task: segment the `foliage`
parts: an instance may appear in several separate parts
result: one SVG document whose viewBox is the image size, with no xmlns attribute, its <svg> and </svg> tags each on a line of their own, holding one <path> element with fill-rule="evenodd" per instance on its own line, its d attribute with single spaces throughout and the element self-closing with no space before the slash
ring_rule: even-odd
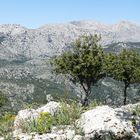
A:
<svg viewBox="0 0 140 140">
<path fill-rule="evenodd" d="M 23 108 L 26 109 L 32 109 L 32 108 L 36 109 L 40 106 L 39 103 L 34 102 L 32 103 L 27 103 L 23 104 Z"/>
<path fill-rule="evenodd" d="M 79 135 L 84 136 L 85 134 L 83 128 L 79 127 L 75 125 L 74 127 L 75 133 L 75 135 Z"/>
<path fill-rule="evenodd" d="M 121 81 L 124 83 L 124 104 L 126 104 L 126 100 L 127 94 L 126 92 L 128 87 L 132 84 L 139 82 L 140 82 L 140 55 L 136 52 L 133 50 L 129 50 L 124 49 L 121 53 L 117 55 L 118 54 L 113 54 L 111 53 L 106 55 L 105 59 L 104 68 L 104 69 L 108 75 L 116 80 Z"/>
<path fill-rule="evenodd" d="M 131 122 L 133 126 L 139 126 L 140 124 L 140 119 L 139 121 L 140 113 L 140 105 L 136 105 L 135 107 L 129 110 L 129 112 L 134 116 L 131 118 Z"/>
<path fill-rule="evenodd" d="M 59 126 L 57 127 L 64 125 L 70 125 L 74 123 L 80 116 L 82 112 L 83 108 L 79 106 L 74 102 L 70 103 L 72 104 L 67 104 L 63 102 L 62 104 L 61 102 L 61 107 L 58 113 L 53 116 L 50 114 L 46 112 L 47 113 L 40 113 L 39 117 L 35 120 L 33 120 L 29 122 L 28 122 L 24 125 L 22 127 L 22 131 L 25 132 L 37 132 L 41 134 L 44 133 L 50 132 L 50 131 L 53 125 L 54 126 Z M 80 131 L 80 130 L 81 129 L 77 130 Z"/>
<path fill-rule="evenodd" d="M 89 109 L 87 110 L 92 109 L 98 106 L 102 105 L 102 103 L 97 101 L 96 99 L 94 100 L 89 104 L 88 108 Z"/>
<path fill-rule="evenodd" d="M 133 110 L 132 114 L 138 116 L 140 116 L 140 105 L 137 105 Z"/>
<path fill-rule="evenodd" d="M 26 123 L 26 125 L 22 127 L 22 131 L 25 132 L 38 132 L 40 134 L 50 132 L 50 130 L 53 124 L 53 118 L 49 113 L 45 112 L 43 113 L 42 111 L 39 115 L 39 116 L 36 120 L 32 120 L 32 121 Z"/>
<path fill-rule="evenodd" d="M 7 101 L 7 100 L 3 93 L 1 91 L 0 94 L 0 107 L 2 107 Z"/>
<path fill-rule="evenodd" d="M 54 116 L 54 125 L 69 125 L 74 123 L 76 119 L 77 120 L 79 117 L 80 119 L 80 116 L 83 110 L 83 108 L 78 105 L 74 102 L 73 102 L 70 104 L 68 104 L 64 102 L 61 103 L 61 108 L 58 113 Z"/>
<path fill-rule="evenodd" d="M 67 52 L 65 52 L 61 55 L 56 57 L 53 61 L 52 63 L 53 67 L 53 71 L 57 74 L 62 74 L 66 75 L 75 85 L 76 83 L 80 84 L 83 89 L 84 93 L 84 98 L 82 101 L 83 106 L 89 105 L 88 104 L 88 97 L 90 96 L 91 92 L 91 87 L 98 82 L 101 78 L 105 76 L 102 70 L 104 54 L 100 44 L 99 46 L 100 37 L 96 35 L 91 35 L 89 36 L 83 36 L 72 43 L 72 50 Z"/>
<path fill-rule="evenodd" d="M 15 117 L 13 114 L 6 112 L 8 113 L 6 113 L 2 116 L 0 118 L 0 136 L 5 137 L 5 139 L 10 139 L 12 130 L 13 130 L 13 126 Z"/>
</svg>

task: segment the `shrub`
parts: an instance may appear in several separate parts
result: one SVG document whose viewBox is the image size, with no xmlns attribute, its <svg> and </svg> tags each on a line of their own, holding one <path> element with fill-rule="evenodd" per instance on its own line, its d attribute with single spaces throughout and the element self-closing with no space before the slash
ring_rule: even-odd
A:
<svg viewBox="0 0 140 140">
<path fill-rule="evenodd" d="M 65 126 L 69 125 L 73 125 L 74 128 L 76 133 L 79 134 L 79 133 L 83 135 L 83 130 L 81 128 L 77 127 L 76 126 L 76 120 L 80 118 L 82 112 L 84 112 L 86 110 L 91 109 L 99 105 L 95 99 L 94 103 L 93 101 L 88 108 L 86 107 L 82 107 L 75 102 L 73 101 L 68 104 L 67 103 L 63 101 L 61 104 L 61 107 L 57 113 L 53 116 L 50 114 L 46 112 L 44 113 L 40 113 L 39 117 L 35 120 L 33 120 L 29 122 L 24 125 L 23 124 L 22 131 L 25 132 L 38 132 L 39 134 L 46 133 L 50 132 L 52 127 L 55 126 L 60 126 L 61 128 L 65 128 Z"/>
<path fill-rule="evenodd" d="M 77 120 L 80 116 L 83 109 L 83 108 L 79 106 L 74 102 L 70 102 L 72 103 L 68 104 L 64 102 L 62 102 L 61 105 L 61 107 L 57 114 L 56 114 L 53 116 L 50 114 L 46 112 L 47 113 L 40 113 L 39 117 L 35 120 L 33 120 L 29 122 L 24 125 L 23 124 L 22 131 L 25 132 L 37 132 L 41 134 L 44 133 L 50 132 L 50 131 L 53 125 L 54 126 L 58 126 L 74 124 L 75 120 Z"/>
<path fill-rule="evenodd" d="M 6 97 L 3 95 L 1 91 L 0 92 L 0 107 L 2 107 L 7 101 Z"/>
<path fill-rule="evenodd" d="M 133 110 L 132 114 L 135 115 L 136 115 L 140 116 L 140 106 L 137 105 Z"/>
<path fill-rule="evenodd" d="M 13 114 L 9 113 L 5 113 L 4 115 L 0 117 L 0 136 L 4 137 L 6 139 L 11 136 L 11 133 L 13 129 L 14 119 L 15 121 L 15 116 Z"/>
<path fill-rule="evenodd" d="M 64 102 L 61 103 L 61 108 L 57 114 L 53 117 L 54 125 L 69 125 L 73 123 L 73 122 L 79 118 L 83 110 L 84 109 L 75 103 L 76 102 L 72 102 L 69 104 L 68 104 Z"/>
<path fill-rule="evenodd" d="M 40 134 L 50 132 L 50 130 L 53 124 L 53 117 L 51 116 L 52 115 L 46 112 L 45 113 L 41 112 L 39 115 L 39 117 L 35 120 L 33 120 L 27 123 L 22 127 L 22 131 L 25 132 L 38 132 Z"/>
</svg>

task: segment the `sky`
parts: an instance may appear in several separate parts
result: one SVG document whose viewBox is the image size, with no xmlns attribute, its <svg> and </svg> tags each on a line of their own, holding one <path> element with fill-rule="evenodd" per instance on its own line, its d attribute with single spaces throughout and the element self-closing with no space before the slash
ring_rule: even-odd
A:
<svg viewBox="0 0 140 140">
<path fill-rule="evenodd" d="M 46 24 L 65 23 L 71 21 L 88 20 L 92 20 L 103 23 L 113 23 L 118 22 L 122 20 L 126 20 L 137 23 L 140 23 L 140 0 L 0 0 L 0 24 L 20 24 L 29 28 L 37 28 Z"/>
</svg>

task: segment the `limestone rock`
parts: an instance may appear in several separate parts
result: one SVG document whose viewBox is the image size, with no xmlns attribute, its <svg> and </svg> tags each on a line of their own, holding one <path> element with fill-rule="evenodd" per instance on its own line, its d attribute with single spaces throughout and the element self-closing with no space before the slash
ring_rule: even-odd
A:
<svg viewBox="0 0 140 140">
<path fill-rule="evenodd" d="M 36 111 L 39 112 L 47 112 L 51 114 L 52 115 L 53 115 L 58 111 L 59 107 L 59 103 L 52 101 L 46 104 L 46 105 L 42 107 L 37 109 Z"/>
<path fill-rule="evenodd" d="M 15 133 L 14 137 L 16 140 L 17 136 L 20 140 L 31 140 L 29 139 L 36 140 L 86 140 L 92 140 L 90 139 L 97 140 L 139 140 L 140 138 L 139 134 L 134 127 L 130 121 L 132 116 L 129 112 L 125 111 L 121 108 L 118 108 L 114 109 L 108 106 L 100 106 L 90 110 L 89 110 L 82 114 L 81 115 L 80 119 L 77 120 L 76 127 L 72 126 L 73 125 L 67 126 L 61 126 L 57 127 L 57 126 L 52 128 L 50 133 L 47 133 L 40 135 L 36 133 L 25 134 L 19 131 L 17 134 L 15 130 Z M 23 119 L 27 120 L 30 118 L 37 117 L 32 114 L 44 111 L 42 112 L 49 112 L 53 114 L 53 113 L 58 110 L 55 108 L 59 108 L 59 103 L 53 102 L 51 102 L 47 104 L 47 105 L 36 110 L 31 110 L 28 112 L 29 110 L 26 110 L 19 112 L 18 116 L 19 115 L 27 113 L 27 117 L 22 117 Z M 82 133 L 76 133 L 76 128 L 80 129 Z M 53 108 L 54 110 L 51 109 Z"/>
<path fill-rule="evenodd" d="M 107 106 L 101 106 L 94 109 L 88 111 L 82 114 L 81 117 L 78 122 L 80 126 L 83 130 L 85 134 L 85 137 L 87 137 L 87 139 L 94 138 L 94 139 L 103 138 L 113 138 L 120 139 L 130 138 L 134 136 L 135 134 L 134 129 L 133 131 L 133 126 L 122 117 L 122 118 L 117 114 L 123 112 L 118 112 L 114 110 L 114 109 Z M 126 115 L 125 112 L 124 114 Z"/>
</svg>

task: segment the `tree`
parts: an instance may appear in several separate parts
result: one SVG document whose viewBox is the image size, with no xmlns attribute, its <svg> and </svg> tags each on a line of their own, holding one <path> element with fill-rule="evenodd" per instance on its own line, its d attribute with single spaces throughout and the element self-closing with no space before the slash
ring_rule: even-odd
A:
<svg viewBox="0 0 140 140">
<path fill-rule="evenodd" d="M 80 84 L 83 89 L 83 97 L 81 100 L 81 102 L 83 106 L 87 106 L 89 103 L 89 97 L 92 92 L 91 89 L 92 86 L 98 82 L 98 80 L 99 80 L 105 76 L 105 75 L 102 70 L 103 64 L 104 54 L 100 44 L 99 43 L 101 37 L 96 35 L 91 35 L 87 36 L 83 36 L 71 44 L 72 48 L 70 51 L 66 52 L 65 52 L 59 56 L 56 57 L 53 61 L 53 71 L 57 74 L 63 74 L 66 76 L 75 84 L 77 83 Z"/>
<path fill-rule="evenodd" d="M 118 55 L 116 54 L 108 54 L 106 57 L 105 63 L 104 64 L 104 68 L 106 72 L 108 75 L 109 76 L 116 80 L 121 81 L 124 83 L 124 91 L 123 89 L 124 97 L 124 102 L 123 100 L 124 105 L 126 105 L 127 91 L 127 90 L 131 84 L 134 84 L 140 82 L 140 55 L 136 52 L 133 50 L 129 50 L 123 49 Z"/>
</svg>

